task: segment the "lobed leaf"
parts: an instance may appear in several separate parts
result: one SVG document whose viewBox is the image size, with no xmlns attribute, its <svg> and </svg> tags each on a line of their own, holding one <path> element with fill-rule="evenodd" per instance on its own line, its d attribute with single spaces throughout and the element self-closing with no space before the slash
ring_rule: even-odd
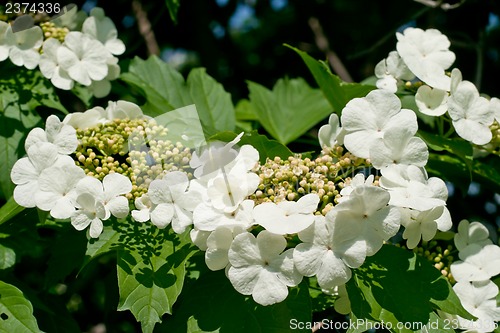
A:
<svg viewBox="0 0 500 333">
<path fill-rule="evenodd" d="M 302 79 L 280 79 L 274 86 L 272 91 L 254 82 L 248 82 L 248 86 L 250 91 L 250 101 L 262 125 L 276 140 L 285 145 L 293 141 L 305 133 L 319 122 L 331 114 L 332 109 L 328 102 L 320 91 L 312 88 Z"/>
<path fill-rule="evenodd" d="M 425 325 L 432 322 L 434 310 L 440 310 L 447 313 L 459 315 L 468 319 L 474 319 L 463 307 L 448 281 L 425 259 L 411 252 L 389 245 L 384 245 L 380 251 L 374 256 L 367 258 L 366 262 L 358 269 L 354 270 L 353 278 L 347 283 L 347 289 L 351 303 L 352 312 L 356 318 L 364 318 L 380 322 L 391 323 L 392 327 L 397 327 L 398 323 L 405 323 L 412 328 Z M 395 332 L 413 331 L 404 329 Z"/>
<path fill-rule="evenodd" d="M 235 126 L 235 113 L 230 94 L 225 91 L 221 84 L 217 83 L 203 68 L 194 69 L 188 76 L 186 82 L 181 74 L 157 57 L 151 57 L 145 61 L 137 57 L 130 63 L 129 72 L 121 75 L 122 80 L 134 87 L 138 88 L 146 99 L 146 103 L 142 108 L 147 115 L 155 117 L 172 110 L 193 104 L 196 105 L 201 123 L 206 131 L 213 134 L 217 131 L 234 130 Z"/>
<path fill-rule="evenodd" d="M 134 231 L 133 243 L 128 242 L 118 253 L 117 267 L 118 271 L 119 299 L 118 311 L 130 310 L 137 320 L 141 322 L 142 332 L 152 332 L 156 323 L 161 322 L 161 317 L 166 313 L 172 313 L 172 308 L 183 288 L 186 271 L 185 266 L 187 260 L 191 255 L 193 250 L 188 233 L 179 236 L 173 233 L 170 228 L 162 230 L 155 228 L 154 235 L 148 232 L 140 234 Z"/>
</svg>

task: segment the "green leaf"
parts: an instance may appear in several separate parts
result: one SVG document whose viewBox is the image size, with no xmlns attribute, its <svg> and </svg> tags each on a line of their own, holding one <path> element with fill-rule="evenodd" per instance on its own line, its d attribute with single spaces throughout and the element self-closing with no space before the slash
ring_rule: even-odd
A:
<svg viewBox="0 0 500 333">
<path fill-rule="evenodd" d="M 234 130 L 235 124 L 235 114 L 234 107 L 231 100 L 231 95 L 224 90 L 221 84 L 216 82 L 212 77 L 207 74 L 205 68 L 197 68 L 192 70 L 188 76 L 187 83 L 191 95 L 192 101 L 196 106 L 202 125 L 206 128 L 213 129 L 218 131 L 229 130 Z"/>
<path fill-rule="evenodd" d="M 120 222 L 115 221 L 112 226 L 108 225 L 104 226 L 103 231 L 98 239 L 89 238 L 88 241 L 84 262 L 80 271 L 91 261 L 96 258 L 106 253 L 117 250 L 121 249 L 123 247 L 124 237 L 120 232 L 120 230 L 127 230 L 120 226 Z"/>
<path fill-rule="evenodd" d="M 344 95 L 341 88 L 341 79 L 337 76 L 332 74 L 329 69 L 327 64 L 324 63 L 313 58 L 306 53 L 294 47 L 284 44 L 297 53 L 302 59 L 309 69 L 318 85 L 329 102 L 336 112 L 339 113 L 348 101 Z"/>
<path fill-rule="evenodd" d="M 16 254 L 14 250 L 8 247 L 6 247 L 0 244 L 0 270 L 5 269 L 11 267 L 15 264 L 16 260 Z"/>
<path fill-rule="evenodd" d="M 142 108 L 147 115 L 154 117 L 175 109 L 190 105 L 195 103 L 203 129 L 210 133 L 226 130 L 235 130 L 235 113 L 230 94 L 225 91 L 222 86 L 218 83 L 201 68 L 192 70 L 186 82 L 181 74 L 157 57 L 154 56 L 145 61 L 137 57 L 131 62 L 128 73 L 122 74 L 121 79 L 134 87 L 139 88 L 146 99 L 146 103 Z"/>
<path fill-rule="evenodd" d="M 272 91 L 256 83 L 248 82 L 248 86 L 250 91 L 250 100 L 252 107 L 256 112 L 261 123 L 266 130 L 276 139 L 283 144 L 287 144 L 304 134 L 316 124 L 331 114 L 332 109 L 328 102 L 319 90 L 311 88 L 304 80 L 300 79 L 280 79 L 274 86 Z"/>
<path fill-rule="evenodd" d="M 265 135 L 260 135 L 257 131 L 253 131 L 250 133 L 245 133 L 238 144 L 240 146 L 247 144 L 252 145 L 259 153 L 260 163 L 265 163 L 267 158 L 273 159 L 275 157 L 279 157 L 283 159 L 286 159 L 293 154 L 287 147 L 276 141 L 268 139 Z M 231 132 L 221 132 L 209 138 L 210 141 L 217 140 L 225 142 L 229 142 L 233 140 L 238 134 Z"/>
<path fill-rule="evenodd" d="M 68 225 L 64 231 L 60 233 L 53 243 L 50 249 L 50 257 L 47 263 L 48 267 L 45 276 L 45 286 L 51 286 L 59 282 L 63 281 L 65 277 L 78 268 L 83 262 L 85 254 L 85 248 L 87 241 L 87 239 L 84 232 L 78 231 L 72 226 Z"/>
<path fill-rule="evenodd" d="M 448 281 L 425 259 L 409 251 L 389 245 L 384 245 L 376 255 L 368 258 L 362 266 L 354 271 L 353 278 L 347 284 L 347 289 L 351 303 L 352 312 L 358 318 L 364 318 L 379 321 L 390 322 L 395 328 L 399 323 L 409 323 L 413 325 L 424 325 L 431 320 L 431 314 L 437 309 L 452 314 L 456 314 L 469 319 L 473 318 L 463 307 Z"/>
<path fill-rule="evenodd" d="M 166 0 L 166 4 L 171 18 L 172 20 L 176 25 L 177 22 L 177 16 L 178 10 L 180 6 L 180 0 Z"/>
<path fill-rule="evenodd" d="M 473 150 L 472 146 L 469 142 L 459 138 L 454 139 L 446 138 L 442 136 L 425 132 L 419 129 L 417 135 L 423 139 L 430 149 L 437 151 L 447 151 L 461 158 L 465 163 L 469 165 L 473 159 Z"/>
<path fill-rule="evenodd" d="M 161 317 L 166 313 L 172 313 L 172 307 L 182 290 L 186 271 L 185 267 L 186 261 L 194 250 L 187 232 L 182 235 L 177 235 L 169 228 L 161 230 L 153 226 L 154 228 L 142 225 L 139 228 L 135 222 L 134 227 L 128 229 L 128 233 L 121 240 L 124 246 L 123 250 L 119 251 L 117 264 L 119 292 L 118 311 L 130 310 L 137 320 L 141 322 L 142 332 L 152 332 L 156 323 L 161 322 Z"/>
<path fill-rule="evenodd" d="M 336 75 L 332 74 L 327 63 L 323 61 L 319 61 L 313 58 L 306 53 L 289 45 L 285 45 L 297 53 L 302 59 L 309 69 L 318 85 L 325 96 L 336 113 L 340 116 L 342 108 L 353 98 L 365 96 L 372 90 L 377 88 L 374 86 L 355 83 L 345 83 Z"/>
<path fill-rule="evenodd" d="M 24 296 L 20 290 L 14 286 L 1 281 L 0 282 L 0 333 L 10 333 L 14 332 L 18 333 L 31 332 L 41 332 L 39 331 L 36 319 L 33 315 L 33 305 Z"/>
<path fill-rule="evenodd" d="M 233 332 L 250 333 L 259 332 L 274 333 L 297 332 L 312 332 L 308 329 L 294 329 L 293 323 L 311 323 L 311 307 L 307 285 L 305 281 L 295 288 L 289 289 L 289 295 L 283 302 L 266 307 L 256 304 L 250 297 L 246 297 L 238 293 L 233 287 L 225 275 L 223 271 L 205 271 L 197 281 L 187 287 L 178 303 L 172 316 L 168 317 L 159 327 L 159 332 L 185 333 L 204 332 Z"/>
<path fill-rule="evenodd" d="M 12 197 L 0 208 L 0 225 L 8 221 L 14 217 L 25 209 L 25 207 L 19 206 Z"/>
</svg>

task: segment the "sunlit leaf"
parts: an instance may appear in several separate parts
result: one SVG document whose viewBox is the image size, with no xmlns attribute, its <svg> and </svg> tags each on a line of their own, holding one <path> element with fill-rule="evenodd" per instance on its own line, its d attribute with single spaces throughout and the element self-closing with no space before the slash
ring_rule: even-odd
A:
<svg viewBox="0 0 500 333">
<path fill-rule="evenodd" d="M 0 333 L 10 333 L 17 332 L 15 333 L 41 332 L 38 328 L 37 322 L 33 314 L 33 307 L 29 300 L 26 299 L 21 291 L 14 286 L 1 281 L 0 282 Z"/>
<path fill-rule="evenodd" d="M 330 115 L 333 110 L 323 95 L 319 90 L 311 88 L 304 80 L 300 79 L 279 79 L 272 91 L 254 82 L 248 82 L 248 86 L 250 91 L 250 102 L 264 128 L 276 139 L 283 144 L 287 144 L 304 134 L 316 124 Z"/>
<path fill-rule="evenodd" d="M 157 116 L 169 111 L 189 105 L 195 104 L 204 130 L 212 134 L 217 131 L 234 130 L 235 124 L 235 113 L 230 94 L 225 91 L 221 84 L 217 83 L 202 67 L 192 70 L 185 81 L 182 75 L 166 63 L 154 56 L 145 61 L 136 57 L 130 64 L 129 72 L 122 74 L 121 78 L 129 84 L 139 89 L 146 99 L 146 104 L 142 107 L 145 113 L 151 116 Z"/>
<path fill-rule="evenodd" d="M 119 292 L 120 297 L 118 311 L 130 310 L 137 320 L 141 322 L 142 332 L 152 332 L 156 323 L 161 322 L 161 317 L 166 313 L 172 313 L 172 307 L 183 288 L 186 271 L 185 264 L 193 250 L 188 233 L 180 237 L 168 228 L 163 230 L 156 229 L 154 234 L 147 233 L 139 234 L 134 232 L 133 239 L 125 244 L 124 248 L 118 252 L 118 259 L 117 263 Z"/>
</svg>

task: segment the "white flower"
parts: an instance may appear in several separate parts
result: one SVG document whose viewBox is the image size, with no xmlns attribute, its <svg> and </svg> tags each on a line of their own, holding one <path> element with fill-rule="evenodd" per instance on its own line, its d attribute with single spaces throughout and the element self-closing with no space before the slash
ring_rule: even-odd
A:
<svg viewBox="0 0 500 333">
<path fill-rule="evenodd" d="M 83 112 L 76 112 L 68 114 L 63 120 L 63 124 L 64 123 L 73 127 L 76 129 L 86 129 L 94 126 L 101 123 L 103 123 L 107 120 L 104 119 L 103 112 L 100 111 L 100 109 L 105 110 L 100 107 L 96 107 Z"/>
<path fill-rule="evenodd" d="M 375 75 L 378 79 L 376 83 L 377 88 L 386 90 L 393 93 L 397 92 L 398 84 L 403 80 L 410 80 L 414 79 L 415 75 L 410 71 L 404 62 L 396 51 L 391 51 L 386 59 L 381 60 L 375 67 Z"/>
<path fill-rule="evenodd" d="M 190 237 L 192 242 L 202 251 L 206 251 L 207 249 L 207 239 L 213 231 L 206 231 L 200 230 L 195 227 L 190 231 Z"/>
<path fill-rule="evenodd" d="M 492 244 L 483 246 L 472 243 L 459 252 L 459 258 L 462 260 L 454 262 L 451 266 L 451 271 L 456 281 L 460 282 L 465 281 L 480 281 L 487 280 L 500 273 L 500 247 Z"/>
<path fill-rule="evenodd" d="M 490 99 L 490 109 L 491 109 L 496 121 L 500 124 L 500 99 L 494 97 Z"/>
<path fill-rule="evenodd" d="M 52 84 L 59 89 L 68 90 L 72 89 L 74 85 L 74 82 L 69 75 L 67 71 L 62 68 L 59 63 L 57 56 L 57 52 L 61 44 L 57 39 L 53 38 L 48 38 L 43 44 L 43 53 L 40 58 L 39 68 L 42 73 L 46 78 L 50 79 Z"/>
<path fill-rule="evenodd" d="M 382 177 L 379 179 L 380 186 L 388 190 L 391 197 L 390 204 L 399 207 L 415 209 L 421 211 L 428 210 L 438 206 L 444 206 L 447 198 L 447 191 L 446 184 L 440 178 L 432 177 L 428 179 L 425 169 L 410 165 L 397 165 L 393 164 L 381 170 Z"/>
<path fill-rule="evenodd" d="M 189 181 L 186 174 L 180 171 L 168 172 L 162 179 L 156 179 L 151 182 L 149 186 L 148 193 L 149 198 L 154 206 L 150 211 L 150 219 L 153 224 L 160 228 L 164 228 L 171 223 L 174 231 L 179 234 L 184 232 L 187 226 L 193 224 L 193 217 L 192 212 L 201 200 L 201 193 L 194 191 L 188 191 Z"/>
<path fill-rule="evenodd" d="M 80 179 L 84 178 L 85 174 L 83 170 L 74 164 L 50 167 L 42 171 L 39 178 L 39 190 L 35 195 L 35 200 L 37 207 L 43 210 L 50 211 L 50 215 L 57 219 L 66 219 L 71 217 L 75 210 L 77 196 L 76 185 Z"/>
<path fill-rule="evenodd" d="M 383 138 L 376 138 L 371 144 L 369 150 L 370 159 L 373 165 L 376 169 L 380 169 L 389 165 L 396 164 L 402 164 L 413 165 L 423 167 L 427 162 L 429 154 L 427 145 L 421 138 L 414 136 L 412 132 L 408 128 L 400 127 L 385 133 Z"/>
<path fill-rule="evenodd" d="M 271 305 L 282 301 L 288 296 L 288 290 L 287 286 L 296 286 L 301 282 L 302 277 L 295 268 L 292 257 L 293 249 L 282 252 L 286 247 L 286 241 L 283 236 L 277 235 L 264 230 L 259 233 L 257 238 L 250 233 L 246 232 L 236 236 L 229 250 L 228 255 L 231 266 L 228 271 L 228 277 L 234 288 L 243 295 L 251 295 L 256 302 L 262 305 Z"/>
<path fill-rule="evenodd" d="M 217 209 L 229 213 L 233 212 L 247 196 L 253 193 L 258 187 L 260 180 L 259 176 L 254 173 L 248 173 L 244 172 L 243 174 L 231 171 L 229 174 L 225 174 L 219 175 L 209 181 L 207 187 L 207 193 L 210 199 L 212 206 Z"/>
<path fill-rule="evenodd" d="M 75 213 L 71 217 L 71 223 L 76 230 L 80 231 L 85 229 L 90 225 L 89 235 L 93 238 L 99 237 L 103 230 L 103 225 L 102 220 L 106 220 L 110 217 L 110 213 L 105 209 L 104 204 L 93 195 L 89 193 L 83 193 L 77 196 L 77 203 L 79 207 Z"/>
<path fill-rule="evenodd" d="M 420 112 L 426 115 L 433 116 L 440 116 L 444 114 L 448 109 L 447 100 L 448 102 L 448 93 L 447 91 L 435 88 L 433 89 L 426 85 L 422 85 L 417 91 L 415 97 L 415 101 Z"/>
<path fill-rule="evenodd" d="M 102 111 L 103 115 L 108 121 L 112 121 L 116 119 L 139 119 L 146 118 L 141 108 L 137 105 L 133 103 L 123 100 L 119 100 L 115 102 L 109 101 L 106 109 Z"/>
<path fill-rule="evenodd" d="M 354 189 L 359 186 L 366 185 L 373 185 L 374 177 L 373 175 L 369 175 L 365 181 L 365 175 L 362 173 L 357 173 L 344 187 L 340 192 L 341 198 L 339 198 L 339 202 L 347 200 Z"/>
<path fill-rule="evenodd" d="M 7 37 L 6 33 L 8 29 L 12 29 L 9 23 L 2 21 L 0 21 L 0 61 L 5 61 L 9 56 L 9 54 L 11 46 L 8 42 L 7 44 L 6 36 Z"/>
<path fill-rule="evenodd" d="M 75 129 L 71 126 L 67 125 L 60 121 L 58 117 L 54 115 L 52 115 L 47 118 L 46 123 L 45 130 L 39 128 L 35 128 L 29 132 L 25 142 L 25 149 L 28 150 L 32 146 L 40 142 L 49 142 L 55 145 L 58 149 L 58 153 L 64 155 L 72 154 L 76 149 L 78 145 L 78 141 Z"/>
<path fill-rule="evenodd" d="M 137 209 L 133 210 L 132 210 L 131 214 L 134 220 L 138 222 L 145 222 L 150 220 L 150 214 L 152 210 L 156 207 L 156 205 L 152 203 L 150 199 L 148 193 L 144 194 L 140 197 L 135 199 L 134 204 Z"/>
<path fill-rule="evenodd" d="M 217 227 L 222 226 L 230 228 L 236 227 L 240 227 L 244 229 L 247 229 L 254 224 L 254 200 L 244 200 L 237 208 L 234 212 L 228 213 L 213 207 L 210 203 L 204 202 L 197 205 L 193 213 L 193 222 L 196 229 L 203 231 L 214 231 Z"/>
<path fill-rule="evenodd" d="M 123 42 L 117 38 L 118 34 L 117 30 L 113 22 L 109 17 L 105 16 L 103 8 L 95 7 L 91 11 L 89 16 L 84 22 L 82 28 L 82 32 L 91 36 L 100 41 L 106 48 L 109 52 L 115 55 L 121 55 L 125 50 L 125 46 Z"/>
<path fill-rule="evenodd" d="M 61 68 L 67 71 L 70 77 L 82 85 L 89 86 L 93 80 L 99 81 L 105 78 L 108 73 L 108 69 L 107 60 L 112 56 L 104 47 L 100 42 L 80 32 L 73 31 L 68 33 L 62 46 L 58 48 L 57 55 Z"/>
<path fill-rule="evenodd" d="M 399 128 L 404 128 L 410 133 L 415 134 L 418 128 L 415 113 L 407 109 L 401 109 L 401 102 L 397 96 L 387 91 L 381 89 L 372 91 L 365 98 L 356 98 L 350 101 L 342 111 L 341 121 L 346 134 L 344 138 L 344 144 L 349 151 L 355 155 L 362 158 L 370 158 L 370 148 L 372 143 L 379 138 L 384 139 L 386 133 Z"/>
<path fill-rule="evenodd" d="M 489 126 L 494 122 L 494 113 L 490 106 L 489 100 L 479 95 L 478 91 L 474 84 L 468 81 L 463 81 L 458 84 L 456 89 L 451 95 L 448 102 L 448 113 L 452 119 L 453 125 L 458 135 L 471 142 L 478 145 L 484 145 L 491 141 L 492 135 Z"/>
<path fill-rule="evenodd" d="M 316 275 L 319 286 L 324 289 L 330 289 L 336 286 L 344 284 L 351 278 L 351 272 L 350 268 L 356 268 L 362 265 L 366 257 L 366 249 L 361 242 L 348 242 L 357 237 L 358 228 L 349 226 L 349 223 L 337 222 L 336 220 L 326 219 L 322 216 L 317 216 L 313 224 L 298 234 L 303 243 L 298 244 L 293 251 L 293 257 L 296 268 L 303 276 L 312 276 Z"/>
<path fill-rule="evenodd" d="M 415 248 L 421 240 L 426 241 L 431 240 L 435 235 L 438 228 L 438 224 L 437 220 L 442 216 L 444 209 L 442 205 L 429 210 L 423 211 L 417 211 L 413 210 L 409 212 L 410 216 L 401 220 L 401 224 L 405 227 L 405 231 L 403 233 L 403 238 L 407 240 L 407 247 L 411 249 Z"/>
<path fill-rule="evenodd" d="M 424 30 L 411 27 L 404 30 L 403 34 L 396 33 L 398 41 L 396 47 L 399 54 L 408 67 L 417 77 L 428 85 L 435 88 L 448 91 L 450 88 L 450 77 L 446 76 L 444 71 L 450 67 L 455 60 L 455 54 L 449 50 L 450 43 L 447 37 L 439 31 L 435 29 L 430 29 Z"/>
<path fill-rule="evenodd" d="M 203 151 L 199 156 L 197 152 L 193 152 L 190 162 L 191 168 L 195 169 L 194 175 L 197 179 L 211 174 L 225 168 L 229 164 L 235 160 L 238 155 L 238 151 L 233 148 L 240 140 L 243 135 L 243 131 L 233 140 L 228 143 L 216 142 L 211 142 Z"/>
<path fill-rule="evenodd" d="M 319 129 L 318 136 L 319 142 L 321 147 L 333 147 L 337 144 L 342 144 L 342 136 L 343 132 L 340 126 L 339 122 L 339 118 L 336 113 L 332 113 L 329 118 L 328 124 L 324 125 Z"/>
<path fill-rule="evenodd" d="M 88 88 L 88 89 L 94 96 L 98 98 L 102 98 L 106 96 L 110 93 L 111 89 L 111 82 L 109 82 L 118 78 L 120 74 L 120 68 L 118 64 L 118 58 L 114 57 L 108 59 L 107 63 L 108 69 L 108 74 L 103 80 L 95 81 L 94 79 Z"/>
<path fill-rule="evenodd" d="M 79 195 L 84 194 L 89 194 L 94 197 L 96 202 L 101 202 L 105 210 L 105 215 L 109 217 L 110 214 L 118 218 L 125 218 L 129 212 L 128 199 L 122 195 L 130 192 L 132 189 L 132 185 L 129 179 L 123 175 L 116 173 L 112 173 L 105 176 L 102 182 L 95 178 L 90 176 L 88 176 L 80 180 L 77 185 L 77 191 Z"/>
<path fill-rule="evenodd" d="M 44 169 L 54 166 L 75 164 L 71 157 L 58 154 L 58 148 L 54 144 L 46 142 L 40 142 L 29 147 L 27 151 L 28 156 L 20 159 L 15 163 L 11 171 L 11 179 L 13 183 L 17 185 L 14 190 L 13 196 L 16 202 L 21 206 L 31 208 L 36 206 L 35 195 L 39 188 L 38 180 L 41 173 Z"/>
<path fill-rule="evenodd" d="M 368 185 L 362 185 L 355 188 L 350 195 L 349 199 L 341 202 L 326 214 L 326 219 L 332 222 L 337 226 L 346 226 L 356 231 L 356 237 L 347 241 L 345 246 L 351 246 L 356 249 L 359 246 L 363 247 L 367 256 L 374 255 L 382 246 L 384 241 L 386 241 L 397 233 L 400 227 L 400 222 L 401 216 L 399 210 L 395 207 L 388 205 L 390 198 L 389 192 L 379 187 Z"/>
<path fill-rule="evenodd" d="M 245 232 L 245 229 L 240 226 L 236 226 L 232 228 L 230 228 L 223 226 L 219 226 L 209 235 L 206 241 L 207 247 L 205 254 L 205 261 L 208 268 L 214 271 L 222 269 L 227 267 L 229 263 L 228 253 L 232 243 L 235 237 L 239 234 Z"/>
<path fill-rule="evenodd" d="M 471 314 L 479 319 L 479 321 L 496 321 L 500 320 L 500 307 L 497 306 L 496 297 L 498 295 L 499 289 L 497 285 L 491 281 L 485 281 L 468 283 L 470 282 L 459 282 L 454 285 L 453 288 L 460 300 L 464 308 Z M 486 322 L 481 323 L 486 325 Z"/>
<path fill-rule="evenodd" d="M 0 59 L 4 60 L 7 51 L 10 59 L 16 66 L 24 66 L 28 69 L 33 69 L 39 64 L 40 58 L 39 50 L 42 45 L 43 39 L 43 34 L 42 29 L 38 26 L 34 26 L 28 29 L 27 29 L 13 33 L 11 25 L 7 24 L 5 28 L 5 22 L 1 22 L 0 33 L 4 33 L 3 37 L 0 41 L 4 46 L 0 50 Z"/>
<path fill-rule="evenodd" d="M 462 220 L 458 226 L 458 231 L 454 237 L 454 241 L 456 248 L 460 251 L 467 247 L 470 244 L 476 244 L 484 246 L 485 245 L 492 244 L 492 242 L 489 238 L 489 233 L 488 229 L 484 225 L 479 222 L 474 222 L 470 223 L 466 220 Z"/>
<path fill-rule="evenodd" d="M 254 214 L 255 222 L 263 227 L 270 232 L 282 235 L 289 234 L 293 234 L 301 231 L 308 227 L 313 223 L 315 218 L 314 213 L 316 210 L 320 200 L 319 195 L 311 193 L 300 198 L 297 202 L 291 201 L 282 201 L 276 204 L 274 203 L 268 202 L 257 205 L 254 209 Z"/>
</svg>

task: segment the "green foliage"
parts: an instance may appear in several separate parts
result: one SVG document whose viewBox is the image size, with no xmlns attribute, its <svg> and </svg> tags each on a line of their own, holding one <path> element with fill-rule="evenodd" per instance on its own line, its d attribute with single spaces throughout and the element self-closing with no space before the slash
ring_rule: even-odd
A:
<svg viewBox="0 0 500 333">
<path fill-rule="evenodd" d="M 18 205 L 12 197 L 1 207 L 0 208 L 0 225 L 8 221 L 15 216 L 21 212 L 26 208 L 23 207 Z"/>
<path fill-rule="evenodd" d="M 122 74 L 121 78 L 133 87 L 138 88 L 146 99 L 146 103 L 142 108 L 145 113 L 154 117 L 175 109 L 190 105 L 195 104 L 204 130 L 211 134 L 221 131 L 227 130 L 231 131 L 235 129 L 235 113 L 230 94 L 225 91 L 222 86 L 209 76 L 203 68 L 198 68 L 191 71 L 186 81 L 181 74 L 157 57 L 151 57 L 146 61 L 136 58 L 131 62 L 128 73 Z"/>
<path fill-rule="evenodd" d="M 33 305 L 24 296 L 20 290 L 14 286 L 1 281 L 0 282 L 0 332 L 5 333 L 20 332 L 18 333 L 31 332 L 40 332 L 35 318 L 33 315 Z"/>
<path fill-rule="evenodd" d="M 306 53 L 289 45 L 286 45 L 300 56 L 309 69 L 325 97 L 326 97 L 336 113 L 340 116 L 341 111 L 347 103 L 350 100 L 357 97 L 363 97 L 376 87 L 371 86 L 354 83 L 345 83 L 337 76 L 331 73 L 328 64 L 323 61 L 319 61 L 313 58 Z"/>
<path fill-rule="evenodd" d="M 288 297 L 284 302 L 266 307 L 260 306 L 250 299 L 236 292 L 222 271 L 213 272 L 203 269 L 198 279 L 193 280 L 186 286 L 186 290 L 174 309 L 174 316 L 169 317 L 159 328 L 159 332 L 187 333 L 204 332 L 218 332 L 223 333 L 240 332 L 244 333 L 265 332 L 273 333 L 296 332 L 301 332 L 301 330 L 292 330 L 289 322 L 293 319 L 302 322 L 311 322 L 311 304 L 307 284 L 304 280 L 297 288 L 291 289 Z M 204 265 L 202 256 L 200 256 L 200 265 Z"/>
<path fill-rule="evenodd" d="M 383 322 L 396 328 L 399 323 L 408 323 L 414 327 L 429 323 L 435 310 L 440 310 L 452 314 L 456 314 L 469 319 L 474 318 L 464 309 L 447 280 L 424 258 L 406 250 L 389 245 L 384 245 L 382 249 L 373 256 L 368 258 L 362 266 L 354 271 L 354 276 L 347 284 L 347 289 L 351 303 L 352 312 L 356 318 L 365 318 L 379 322 Z"/>
<path fill-rule="evenodd" d="M 272 91 L 254 82 L 249 82 L 248 85 L 250 93 L 250 101 L 263 127 L 277 140 L 283 144 L 288 144 L 305 133 L 320 121 L 327 117 L 332 111 L 330 106 L 319 90 L 309 87 L 303 79 L 279 79 Z"/>
<path fill-rule="evenodd" d="M 128 220 L 115 221 L 111 226 L 106 226 L 99 240 L 89 240 L 86 256 L 88 261 L 110 251 L 116 251 L 119 293 L 118 311 L 130 310 L 141 324 L 143 332 L 152 332 L 155 325 L 165 313 L 171 313 L 173 305 L 182 291 L 186 272 L 185 265 L 187 259 L 192 255 L 193 249 L 188 233 L 178 236 L 169 228 L 161 230 L 151 224 L 142 224 Z"/>
<path fill-rule="evenodd" d="M 166 0 L 166 5 L 168 9 L 170 16 L 170 17 L 174 23 L 177 23 L 177 13 L 179 9 L 180 5 L 180 0 Z"/>
</svg>

